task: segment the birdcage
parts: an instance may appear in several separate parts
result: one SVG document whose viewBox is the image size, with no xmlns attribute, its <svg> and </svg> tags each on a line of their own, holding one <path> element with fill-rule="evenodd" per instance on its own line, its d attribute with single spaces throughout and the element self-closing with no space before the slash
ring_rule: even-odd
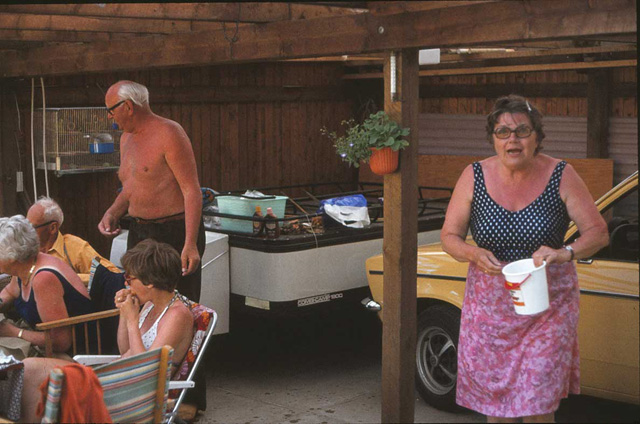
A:
<svg viewBox="0 0 640 424">
<path fill-rule="evenodd" d="M 109 119 L 105 108 L 97 107 L 86 107 L 82 108 L 45 108 L 45 129 L 44 133 L 46 154 L 43 154 L 43 126 L 42 109 L 34 110 L 34 138 L 37 168 L 53 171 L 58 175 L 70 173 L 78 173 L 117 170 L 120 164 L 119 150 L 121 133 Z"/>
</svg>

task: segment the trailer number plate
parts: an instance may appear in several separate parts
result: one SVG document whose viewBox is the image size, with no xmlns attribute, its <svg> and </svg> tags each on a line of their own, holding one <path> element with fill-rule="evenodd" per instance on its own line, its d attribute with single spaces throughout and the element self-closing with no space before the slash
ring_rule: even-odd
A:
<svg viewBox="0 0 640 424">
<path fill-rule="evenodd" d="M 309 306 L 315 304 L 326 302 L 344 297 L 342 293 L 336 293 L 332 294 L 328 294 L 317 296 L 297 300 L 297 306 L 300 307 Z"/>
</svg>

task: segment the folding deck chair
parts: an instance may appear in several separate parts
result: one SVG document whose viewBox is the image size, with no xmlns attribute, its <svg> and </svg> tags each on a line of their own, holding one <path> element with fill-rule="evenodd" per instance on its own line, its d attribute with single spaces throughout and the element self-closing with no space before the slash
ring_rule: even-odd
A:
<svg viewBox="0 0 640 424">
<path fill-rule="evenodd" d="M 174 351 L 169 345 L 153 350 L 105 364 L 94 369 L 103 390 L 103 398 L 108 412 L 114 423 L 160 423 L 165 421 L 166 417 L 167 389 L 170 376 L 170 362 Z M 42 423 L 59 423 L 60 410 L 66 406 L 60 402 L 64 376 L 62 369 L 56 368 L 51 371 L 44 413 Z"/>
</svg>

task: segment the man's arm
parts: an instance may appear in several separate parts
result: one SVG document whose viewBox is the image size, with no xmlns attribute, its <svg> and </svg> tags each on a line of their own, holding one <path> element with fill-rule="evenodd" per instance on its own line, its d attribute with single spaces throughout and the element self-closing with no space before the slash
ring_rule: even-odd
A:
<svg viewBox="0 0 640 424">
<path fill-rule="evenodd" d="M 119 223 L 120 218 L 128 211 L 129 203 L 129 194 L 123 189 L 118 195 L 110 208 L 104 214 L 98 226 L 99 232 L 108 237 L 117 236 L 121 230 Z"/>
<path fill-rule="evenodd" d="M 190 140 L 180 125 L 174 122 L 174 135 L 167 137 L 168 141 L 165 156 L 168 165 L 173 173 L 180 188 L 184 199 L 185 219 L 185 242 L 181 254 L 183 275 L 192 274 L 200 264 L 200 256 L 196 246 L 202 209 L 202 198 L 194 155 Z"/>
<path fill-rule="evenodd" d="M 78 275 L 84 284 L 87 285 L 90 277 L 91 264 L 94 258 L 98 258 L 101 264 L 112 272 L 120 273 L 121 271 L 112 263 L 103 257 L 86 241 L 76 236 L 69 234 L 65 234 L 63 237 L 69 258 L 72 262 L 72 266 L 76 271 Z"/>
</svg>

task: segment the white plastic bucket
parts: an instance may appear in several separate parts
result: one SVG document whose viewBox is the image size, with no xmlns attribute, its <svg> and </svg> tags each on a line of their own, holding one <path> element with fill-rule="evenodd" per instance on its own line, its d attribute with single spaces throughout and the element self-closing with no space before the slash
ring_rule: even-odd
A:
<svg viewBox="0 0 640 424">
<path fill-rule="evenodd" d="M 520 315 L 530 315 L 539 313 L 549 308 L 549 299 L 546 272 L 546 261 L 540 267 L 535 267 L 533 259 L 524 259 L 513 262 L 503 267 L 502 272 L 506 279 L 505 286 L 510 293 L 516 313 Z"/>
</svg>

